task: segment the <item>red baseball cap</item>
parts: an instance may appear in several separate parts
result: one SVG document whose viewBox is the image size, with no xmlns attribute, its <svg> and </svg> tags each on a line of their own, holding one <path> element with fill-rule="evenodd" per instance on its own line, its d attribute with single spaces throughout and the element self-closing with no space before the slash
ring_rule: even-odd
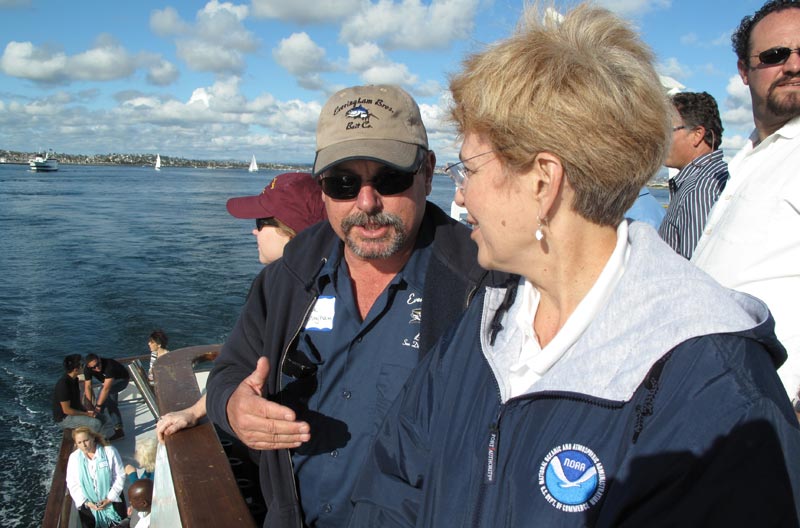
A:
<svg viewBox="0 0 800 528">
<path fill-rule="evenodd" d="M 322 199 L 322 191 L 316 180 L 309 173 L 284 173 L 275 176 L 259 195 L 232 198 L 228 200 L 226 206 L 229 213 L 236 218 L 251 219 L 274 217 L 298 233 L 308 227 L 327 218 L 326 212 Z"/>
</svg>

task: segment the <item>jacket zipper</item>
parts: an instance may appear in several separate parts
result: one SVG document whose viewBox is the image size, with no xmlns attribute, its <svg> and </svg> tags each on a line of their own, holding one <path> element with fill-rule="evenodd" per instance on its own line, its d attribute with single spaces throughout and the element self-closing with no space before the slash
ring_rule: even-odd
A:
<svg viewBox="0 0 800 528">
<path fill-rule="evenodd" d="M 296 342 L 319 296 L 317 293 L 312 299 L 306 310 L 301 322 L 300 326 L 295 332 L 292 338 L 288 343 L 281 356 L 281 360 L 279 363 L 279 369 L 277 373 L 277 391 L 279 394 L 282 390 L 282 374 L 283 368 L 288 351 L 292 344 Z M 299 498 L 297 490 L 297 481 L 294 473 L 293 460 L 289 449 L 283 449 L 288 460 L 292 485 L 292 489 L 295 503 L 298 508 L 300 507 Z M 298 528 L 303 528 L 303 523 L 302 518 L 298 518 Z"/>
</svg>

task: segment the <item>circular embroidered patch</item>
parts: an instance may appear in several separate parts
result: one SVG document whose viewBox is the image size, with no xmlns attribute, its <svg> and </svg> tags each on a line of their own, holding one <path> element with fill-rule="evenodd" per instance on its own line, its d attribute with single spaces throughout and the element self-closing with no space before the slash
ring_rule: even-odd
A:
<svg viewBox="0 0 800 528">
<path fill-rule="evenodd" d="M 601 498 L 605 489 L 605 472 L 602 464 L 592 450 L 580 444 L 563 444 L 550 450 L 540 465 L 538 480 L 538 485 L 546 501 L 558 510 L 569 512 L 583 512 L 595 505 Z"/>
</svg>

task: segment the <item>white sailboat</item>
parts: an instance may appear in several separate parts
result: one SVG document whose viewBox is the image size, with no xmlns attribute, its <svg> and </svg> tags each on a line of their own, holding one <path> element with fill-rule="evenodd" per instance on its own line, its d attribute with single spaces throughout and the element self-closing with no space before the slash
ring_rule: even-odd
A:
<svg viewBox="0 0 800 528">
<path fill-rule="evenodd" d="M 155 165 L 154 167 L 156 171 L 159 171 L 161 168 L 161 161 L 160 154 L 157 154 Z"/>
<path fill-rule="evenodd" d="M 250 172 L 256 172 L 259 170 L 256 161 L 255 157 L 253 154 L 248 170 Z"/>
</svg>

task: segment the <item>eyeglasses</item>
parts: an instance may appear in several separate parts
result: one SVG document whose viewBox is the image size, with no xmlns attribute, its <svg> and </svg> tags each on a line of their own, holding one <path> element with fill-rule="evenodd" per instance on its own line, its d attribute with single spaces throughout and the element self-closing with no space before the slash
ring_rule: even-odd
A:
<svg viewBox="0 0 800 528">
<path fill-rule="evenodd" d="M 278 227 L 278 223 L 274 217 L 270 217 L 266 218 L 259 218 L 255 220 L 256 226 L 256 230 L 260 232 L 263 228 L 268 226 L 273 227 Z"/>
<path fill-rule="evenodd" d="M 760 61 L 761 65 L 769 66 L 778 65 L 785 63 L 793 52 L 800 54 L 800 48 L 793 49 L 786 47 L 776 47 L 764 51 L 751 57 L 758 57 Z"/>
<path fill-rule="evenodd" d="M 684 125 L 682 125 L 678 126 L 672 127 L 672 131 L 675 132 L 679 130 L 685 129 L 688 128 Z"/>
<path fill-rule="evenodd" d="M 463 191 L 469 177 L 470 170 L 463 165 L 466 162 L 493 152 L 495 151 L 492 150 L 476 155 L 456 163 L 445 166 L 445 171 L 459 190 Z"/>
<path fill-rule="evenodd" d="M 98 370 L 100 367 L 99 362 L 94 363 L 96 364 L 90 365 L 86 364 L 88 365 L 85 366 L 91 370 Z"/>
</svg>

